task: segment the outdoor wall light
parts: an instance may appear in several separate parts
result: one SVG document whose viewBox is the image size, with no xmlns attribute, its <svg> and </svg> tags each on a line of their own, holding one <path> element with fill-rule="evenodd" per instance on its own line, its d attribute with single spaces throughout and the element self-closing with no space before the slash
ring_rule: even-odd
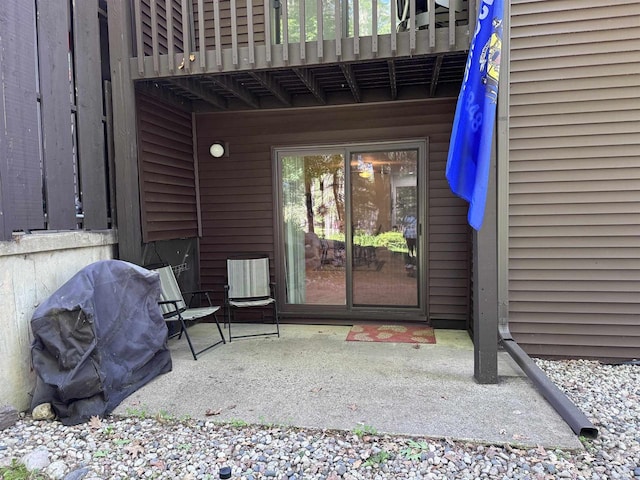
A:
<svg viewBox="0 0 640 480">
<path fill-rule="evenodd" d="M 209 151 L 211 155 L 215 158 L 220 158 L 226 155 L 227 151 L 225 143 L 221 142 L 214 142 L 210 147 Z"/>
</svg>

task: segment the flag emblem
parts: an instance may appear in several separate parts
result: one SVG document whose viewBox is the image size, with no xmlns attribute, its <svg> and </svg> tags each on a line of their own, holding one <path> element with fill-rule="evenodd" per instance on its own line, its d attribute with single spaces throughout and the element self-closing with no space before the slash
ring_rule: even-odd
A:
<svg viewBox="0 0 640 480">
<path fill-rule="evenodd" d="M 495 119 L 495 113 L 498 95 L 498 88 L 503 29 L 503 0 L 482 0 L 478 10 L 478 18 L 474 35 L 469 51 L 463 81 L 456 108 L 446 168 L 446 177 L 453 193 L 469 202 L 468 222 L 476 230 L 481 229 L 485 208 L 491 160 L 491 149 Z"/>
</svg>

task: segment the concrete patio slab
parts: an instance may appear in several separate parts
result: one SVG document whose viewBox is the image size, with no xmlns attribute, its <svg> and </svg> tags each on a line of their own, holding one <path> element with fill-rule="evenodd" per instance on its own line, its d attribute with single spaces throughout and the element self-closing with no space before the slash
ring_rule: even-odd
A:
<svg viewBox="0 0 640 480">
<path fill-rule="evenodd" d="M 345 340 L 350 327 L 317 325 L 282 325 L 280 337 L 261 337 L 236 340 L 208 351 L 194 361 L 184 338 L 169 340 L 173 362 L 173 371 L 159 377 L 127 398 L 113 413 L 124 415 L 143 409 L 150 414 L 163 411 L 179 418 L 186 416 L 220 422 L 231 421 L 329 429 L 353 430 L 360 425 L 372 426 L 377 432 L 472 441 L 494 444 L 542 445 L 548 448 L 581 449 L 581 443 L 569 427 L 539 393 L 513 360 L 504 351 L 499 354 L 499 383 L 495 385 L 479 385 L 473 380 L 473 346 L 466 331 L 436 330 L 437 343 L 433 345 L 351 342 Z M 197 343 L 212 335 L 216 325 L 200 323 L 189 330 Z M 234 329 L 234 336 L 242 328 L 261 328 L 261 326 L 241 325 Z"/>
</svg>

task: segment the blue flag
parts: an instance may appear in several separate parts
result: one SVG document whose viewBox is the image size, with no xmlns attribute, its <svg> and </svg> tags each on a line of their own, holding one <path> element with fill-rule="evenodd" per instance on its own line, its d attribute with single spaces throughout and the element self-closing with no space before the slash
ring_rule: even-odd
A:
<svg viewBox="0 0 640 480">
<path fill-rule="evenodd" d="M 468 223 L 478 231 L 482 225 L 487 195 L 490 165 L 490 158 L 498 90 L 498 85 L 502 39 L 503 0 L 482 0 L 479 7 L 478 18 L 474 35 L 468 55 L 464 77 L 455 113 L 446 169 L 446 176 L 453 193 L 469 202 Z"/>
</svg>

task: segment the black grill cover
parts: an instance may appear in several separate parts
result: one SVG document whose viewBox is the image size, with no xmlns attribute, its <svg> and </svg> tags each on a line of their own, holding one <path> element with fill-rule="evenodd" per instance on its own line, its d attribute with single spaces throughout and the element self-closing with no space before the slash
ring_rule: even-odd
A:
<svg viewBox="0 0 640 480">
<path fill-rule="evenodd" d="M 32 362 L 37 376 L 31 404 L 32 408 L 42 403 L 51 403 L 62 424 L 73 425 L 84 422 L 94 416 L 105 416 L 112 412 L 122 400 L 160 374 L 170 371 L 172 367 L 170 353 L 167 347 L 167 327 L 157 303 L 160 296 L 160 280 L 157 274 L 135 265 L 120 260 L 106 260 L 91 264 L 80 271 L 37 308 L 31 320 L 31 327 L 34 337 L 31 350 Z"/>
</svg>

